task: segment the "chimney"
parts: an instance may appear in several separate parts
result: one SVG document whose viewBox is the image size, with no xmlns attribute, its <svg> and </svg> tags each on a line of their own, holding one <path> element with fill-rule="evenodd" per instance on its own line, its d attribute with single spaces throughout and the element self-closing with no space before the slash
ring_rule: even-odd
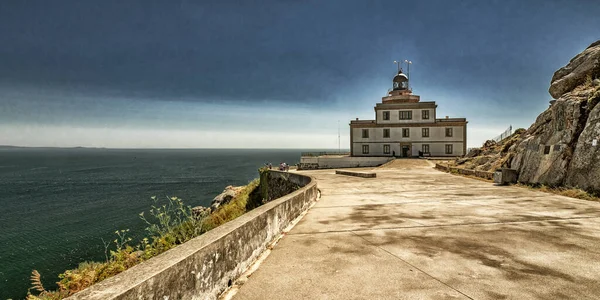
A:
<svg viewBox="0 0 600 300">
<path fill-rule="evenodd" d="M 449 119 L 449 116 L 444 117 L 447 119 Z"/>
<path fill-rule="evenodd" d="M 360 119 L 357 117 L 356 120 L 357 121 Z"/>
</svg>

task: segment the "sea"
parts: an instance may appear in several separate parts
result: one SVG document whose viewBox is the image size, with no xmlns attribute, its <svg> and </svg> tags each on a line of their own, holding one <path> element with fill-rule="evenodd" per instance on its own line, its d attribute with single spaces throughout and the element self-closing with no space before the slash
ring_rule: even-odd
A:
<svg viewBox="0 0 600 300">
<path fill-rule="evenodd" d="M 30 285 L 29 278 L 33 269 L 39 271 L 46 290 L 56 288 L 59 274 L 68 269 L 75 268 L 82 261 L 105 261 L 105 243 L 116 239 L 115 230 L 128 229 L 134 241 L 143 237 L 146 225 L 139 217 L 140 212 L 148 212 L 153 204 L 152 196 L 162 199 L 173 196 L 183 199 L 184 203 L 191 206 L 208 206 L 213 198 L 229 185 L 244 185 L 258 177 L 257 169 L 269 162 L 276 166 L 283 162 L 293 165 L 299 162 L 301 151 L 327 151 L 323 149 L 302 150 L 284 149 L 131 149 L 48 148 L 0 148 L 0 299 L 24 299 Z"/>
</svg>

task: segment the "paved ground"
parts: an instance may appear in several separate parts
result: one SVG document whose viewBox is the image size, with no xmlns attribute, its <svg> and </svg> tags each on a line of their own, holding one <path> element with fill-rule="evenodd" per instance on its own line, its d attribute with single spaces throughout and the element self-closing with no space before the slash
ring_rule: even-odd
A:
<svg viewBox="0 0 600 300">
<path fill-rule="evenodd" d="M 359 178 L 334 174 L 334 169 L 306 172 L 316 177 L 323 197 L 274 249 L 271 254 L 241 288 L 234 299 L 600 299 L 600 203 L 585 201 L 514 187 L 497 187 L 489 183 L 439 172 L 422 160 L 397 160 L 391 167 L 376 169 L 377 179 Z"/>
</svg>

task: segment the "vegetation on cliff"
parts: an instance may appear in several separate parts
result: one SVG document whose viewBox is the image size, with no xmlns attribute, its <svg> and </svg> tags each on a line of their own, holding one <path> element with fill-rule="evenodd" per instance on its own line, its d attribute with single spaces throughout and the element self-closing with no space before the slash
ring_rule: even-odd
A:
<svg viewBox="0 0 600 300">
<path fill-rule="evenodd" d="M 263 184 L 265 191 L 261 191 L 259 179 L 255 179 L 247 185 L 240 188 L 231 200 L 214 211 L 206 210 L 197 211 L 185 205 L 182 199 L 175 197 L 167 197 L 165 201 L 152 197 L 156 204 L 151 207 L 148 215 L 140 212 L 140 218 L 147 223 L 147 236 L 133 246 L 128 229 L 115 231 L 116 239 L 110 244 L 105 244 L 106 258 L 105 262 L 83 262 L 75 269 L 68 270 L 59 275 L 58 289 L 53 291 L 47 290 L 43 286 L 40 273 L 35 270 L 32 272 L 31 279 L 32 286 L 29 290 L 27 300 L 59 300 L 74 294 L 94 284 L 124 271 L 144 261 L 149 259 L 238 217 L 250 210 L 264 203 L 261 192 L 267 192 L 267 184 Z M 261 175 L 268 171 L 260 170 Z"/>
<path fill-rule="evenodd" d="M 501 167 L 506 167 L 511 158 L 509 150 L 521 139 L 526 130 L 522 128 L 519 128 L 510 136 L 499 142 L 492 140 L 486 141 L 481 148 L 477 148 L 471 149 L 469 153 L 463 158 L 459 158 L 452 162 L 451 163 L 452 166 L 460 167 L 471 170 L 484 171 L 492 172 Z"/>
</svg>

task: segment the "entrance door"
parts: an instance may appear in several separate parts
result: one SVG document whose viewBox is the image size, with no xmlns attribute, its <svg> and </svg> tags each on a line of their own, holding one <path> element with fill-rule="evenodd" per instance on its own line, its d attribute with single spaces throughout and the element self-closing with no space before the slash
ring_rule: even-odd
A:
<svg viewBox="0 0 600 300">
<path fill-rule="evenodd" d="M 410 152 L 410 147 L 407 145 L 403 145 L 402 148 L 402 157 L 408 157 Z"/>
</svg>

